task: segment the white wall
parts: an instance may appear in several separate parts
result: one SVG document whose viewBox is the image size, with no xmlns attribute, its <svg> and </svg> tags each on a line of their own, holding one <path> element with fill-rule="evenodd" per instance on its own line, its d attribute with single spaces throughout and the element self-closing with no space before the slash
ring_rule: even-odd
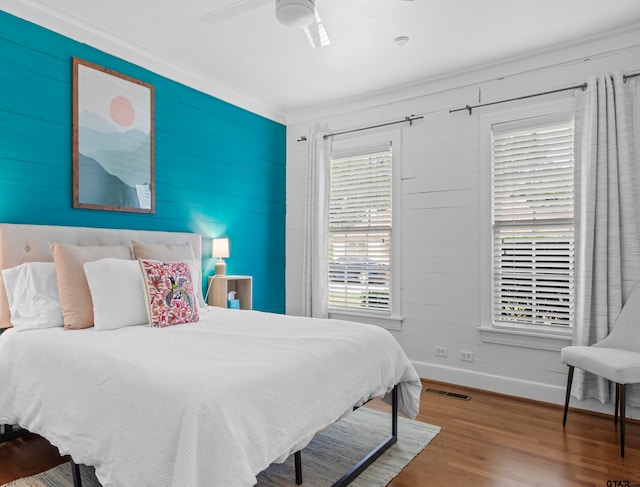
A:
<svg viewBox="0 0 640 487">
<path fill-rule="evenodd" d="M 449 109 L 524 95 L 582 83 L 593 73 L 621 71 L 627 73 L 640 70 L 640 31 L 637 27 L 603 38 L 591 39 L 581 43 L 474 71 L 336 105 L 291 114 L 288 126 L 287 157 L 287 314 L 301 314 L 301 266 L 306 154 L 306 142 L 298 142 L 315 122 L 336 131 L 401 119 L 411 114 L 424 115 L 424 120 L 402 126 L 402 307 L 404 319 L 401 330 L 393 332 L 422 377 L 562 404 L 567 370 L 560 362 L 558 349 L 569 342 L 556 340 L 529 342 L 525 347 L 484 342 L 479 331 L 483 312 L 481 270 L 490 257 L 481 246 L 482 200 L 483 188 L 481 128 L 483 119 L 497 112 L 573 97 L 570 92 L 474 110 L 471 116 L 464 112 L 450 114 Z M 574 399 L 572 405 L 609 412 L 611 407 L 588 402 L 578 404 Z M 458 360 L 459 350 L 472 351 L 476 357 L 473 363 Z M 434 346 L 448 347 L 449 356 L 445 358 L 435 356 Z M 629 411 L 631 417 L 640 417 L 640 410 Z"/>
</svg>

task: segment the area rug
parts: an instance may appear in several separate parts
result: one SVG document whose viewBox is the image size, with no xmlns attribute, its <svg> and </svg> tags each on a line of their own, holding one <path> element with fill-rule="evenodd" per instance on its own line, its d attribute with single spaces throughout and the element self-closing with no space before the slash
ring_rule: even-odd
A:
<svg viewBox="0 0 640 487">
<path fill-rule="evenodd" d="M 351 415 L 318 434 L 302 452 L 303 487 L 321 487 L 330 486 L 345 473 L 360 459 L 390 434 L 391 423 L 389 414 L 379 412 L 365 408 L 360 408 Z M 398 422 L 399 440 L 350 485 L 356 487 L 385 487 L 441 430 L 436 426 L 399 417 Z M 73 485 L 70 464 L 63 464 L 48 471 L 29 478 L 25 478 L 6 484 L 1 487 L 69 487 Z M 284 463 L 272 465 L 258 476 L 257 487 L 296 487 L 293 456 Z M 90 467 L 81 466 L 81 470 L 83 487 L 101 487 Z"/>
</svg>

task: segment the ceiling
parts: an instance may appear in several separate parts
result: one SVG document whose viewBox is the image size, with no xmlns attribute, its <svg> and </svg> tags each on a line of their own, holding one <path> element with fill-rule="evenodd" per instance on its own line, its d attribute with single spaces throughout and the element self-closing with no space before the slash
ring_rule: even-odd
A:
<svg viewBox="0 0 640 487">
<path fill-rule="evenodd" d="M 317 7 L 331 41 L 329 47 L 311 48 L 302 30 L 282 26 L 275 18 L 274 0 L 249 0 L 254 8 L 224 21 L 211 12 L 237 0 L 141 0 L 113 1 L 63 0 L 0 0 L 3 9 L 219 97 L 279 121 L 285 121 L 288 113 L 392 89 L 430 79 L 573 42 L 640 23 L 640 2 L 636 0 L 355 0 L 317 0 Z M 410 37 L 408 44 L 400 46 L 393 41 L 400 36 Z"/>
</svg>

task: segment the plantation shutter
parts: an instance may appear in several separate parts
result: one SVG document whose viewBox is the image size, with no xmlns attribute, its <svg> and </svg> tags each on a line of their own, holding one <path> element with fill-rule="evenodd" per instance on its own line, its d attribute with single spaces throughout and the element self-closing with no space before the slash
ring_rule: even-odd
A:
<svg viewBox="0 0 640 487">
<path fill-rule="evenodd" d="M 378 314 L 389 315 L 391 310 L 391 250 L 392 214 L 392 168 L 391 145 L 384 149 L 330 160 L 329 253 L 329 308 L 333 310 L 355 310 Z"/>
<path fill-rule="evenodd" d="M 574 164 L 573 120 L 507 130 L 494 128 L 492 143 L 493 291 L 493 319 L 495 324 L 557 325 L 572 326 L 574 317 Z"/>
</svg>

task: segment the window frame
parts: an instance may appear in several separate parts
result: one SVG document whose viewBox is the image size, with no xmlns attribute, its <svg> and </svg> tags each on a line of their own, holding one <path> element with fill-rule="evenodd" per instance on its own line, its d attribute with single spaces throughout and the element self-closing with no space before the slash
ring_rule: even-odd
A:
<svg viewBox="0 0 640 487">
<path fill-rule="evenodd" d="M 570 343 L 574 328 L 564 325 L 500 324 L 494 324 L 493 319 L 493 246 L 492 207 L 492 129 L 495 124 L 522 122 L 522 125 L 532 124 L 536 119 L 543 123 L 574 118 L 574 100 L 562 93 L 556 100 L 532 104 L 521 103 L 518 107 L 494 111 L 480 116 L 480 147 L 481 151 L 480 164 L 480 196 L 481 220 L 480 243 L 481 259 L 480 280 L 481 318 L 479 327 L 482 342 L 496 344 L 557 351 Z M 574 152 L 574 166 L 578 164 L 578 154 Z M 575 213 L 574 215 L 574 232 L 575 230 Z"/>
<path fill-rule="evenodd" d="M 330 158 L 339 158 L 374 152 L 391 145 L 392 173 L 392 199 L 391 266 L 391 293 L 389 313 L 384 315 L 374 311 L 360 310 L 333 309 L 328 306 L 328 313 L 330 318 L 378 325 L 390 330 L 401 330 L 403 320 L 401 310 L 402 297 L 401 292 L 401 279 L 402 259 L 400 247 L 401 243 L 401 225 L 402 221 L 401 200 L 401 177 L 402 145 L 401 130 L 388 130 L 362 135 L 341 136 L 338 140 L 334 137 L 331 145 Z"/>
</svg>

